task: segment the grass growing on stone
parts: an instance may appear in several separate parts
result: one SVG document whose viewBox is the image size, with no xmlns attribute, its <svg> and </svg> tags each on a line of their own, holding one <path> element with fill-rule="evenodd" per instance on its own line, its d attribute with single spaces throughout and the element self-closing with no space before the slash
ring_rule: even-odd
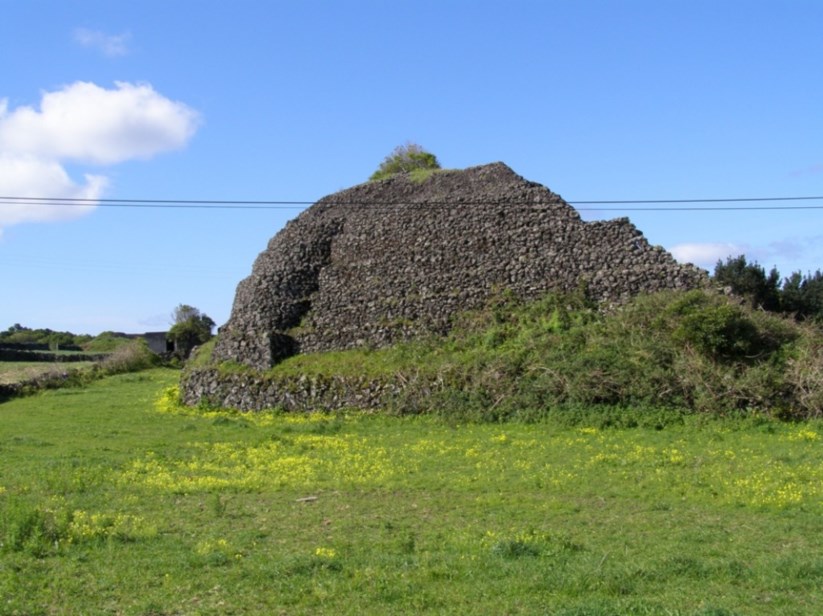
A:
<svg viewBox="0 0 823 616">
<path fill-rule="evenodd" d="M 239 414 L 177 407 L 173 388 L 178 372 L 157 369 L 107 378 L 83 388 L 52 391 L 0 404 L 0 614 L 360 614 L 364 613 L 509 614 L 820 614 L 823 600 L 823 423 L 781 423 L 765 420 L 710 420 L 695 415 L 661 429 L 602 429 L 583 423 L 573 428 L 554 423 L 450 424 L 431 416 L 402 418 L 353 413 L 336 415 Z"/>
</svg>

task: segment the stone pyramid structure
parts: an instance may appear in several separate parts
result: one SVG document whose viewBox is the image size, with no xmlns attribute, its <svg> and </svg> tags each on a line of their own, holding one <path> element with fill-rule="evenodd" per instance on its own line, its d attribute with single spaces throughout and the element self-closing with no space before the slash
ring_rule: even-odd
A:
<svg viewBox="0 0 823 616">
<path fill-rule="evenodd" d="M 454 314 L 483 306 L 494 295 L 506 290 L 524 299 L 537 298 L 551 291 L 571 291 L 584 284 L 594 301 L 617 303 L 641 293 L 706 285 L 707 273 L 691 265 L 678 264 L 663 248 L 651 246 L 626 217 L 604 222 L 584 222 L 571 205 L 542 185 L 525 180 L 501 162 L 461 170 L 436 172 L 422 181 L 403 174 L 379 181 L 362 184 L 323 198 L 286 225 L 255 260 L 251 275 L 238 285 L 230 319 L 221 329 L 213 357 L 217 360 L 230 360 L 263 370 L 296 353 L 369 346 L 378 347 L 417 336 L 447 332 Z"/>
</svg>

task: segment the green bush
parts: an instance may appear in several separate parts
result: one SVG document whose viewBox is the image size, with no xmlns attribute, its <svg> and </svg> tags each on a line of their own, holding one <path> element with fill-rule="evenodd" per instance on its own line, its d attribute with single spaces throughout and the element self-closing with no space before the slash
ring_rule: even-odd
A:
<svg viewBox="0 0 823 616">
<path fill-rule="evenodd" d="M 435 155 L 426 151 L 419 145 L 412 143 L 408 143 L 394 149 L 384 160 L 379 167 L 369 178 L 372 181 L 384 179 L 399 173 L 414 173 L 417 181 L 427 178 L 426 171 L 439 170 L 441 167 Z"/>
<path fill-rule="evenodd" d="M 448 385 L 431 406 L 446 414 L 457 409 L 476 419 L 536 418 L 541 415 L 568 412 L 573 414 L 595 406 L 625 414 L 627 409 L 642 409 L 644 413 L 672 415 L 666 409 L 720 414 L 758 412 L 782 416 L 813 416 L 821 412 L 823 381 L 819 365 L 823 350 L 821 331 L 778 316 L 740 306 L 723 295 L 694 291 L 641 296 L 610 314 L 596 313 L 582 295 L 553 295 L 539 302 L 521 303 L 509 298 L 493 302 L 485 311 L 461 317 L 446 341 L 432 346 L 429 359 L 418 353 L 429 370 L 440 370 L 436 378 Z"/>
<path fill-rule="evenodd" d="M 772 352 L 786 340 L 780 335 L 774 336 L 778 328 L 773 327 L 776 323 L 769 321 L 756 323 L 750 311 L 746 312 L 740 307 L 725 301 L 718 301 L 705 293 L 699 291 L 686 293 L 683 298 L 672 303 L 666 312 L 676 320 L 672 334 L 674 341 L 693 346 L 701 353 L 716 359 L 725 359 L 729 360 L 751 358 Z"/>
<path fill-rule="evenodd" d="M 823 337 L 818 329 L 813 326 L 808 326 L 806 335 L 801 338 L 794 353 L 788 358 L 785 376 L 786 384 L 790 389 L 798 416 L 823 418 Z"/>
</svg>

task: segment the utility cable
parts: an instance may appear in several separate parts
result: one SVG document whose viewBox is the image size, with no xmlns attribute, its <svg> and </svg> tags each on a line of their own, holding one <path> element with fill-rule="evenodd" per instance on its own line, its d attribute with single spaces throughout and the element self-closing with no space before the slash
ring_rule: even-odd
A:
<svg viewBox="0 0 823 616">
<path fill-rule="evenodd" d="M 184 199 L 103 199 L 44 197 L 18 197 L 0 196 L 0 205 L 46 205 L 72 207 L 90 207 L 176 209 L 302 209 L 318 201 L 281 200 L 206 200 Z M 566 201 L 569 205 L 598 207 L 576 207 L 581 210 L 616 211 L 745 211 L 768 210 L 823 210 L 823 205 L 711 205 L 699 208 L 696 204 L 747 203 L 817 201 L 823 200 L 823 196 L 794 196 L 790 197 L 751 197 L 729 198 L 679 199 L 597 200 Z M 533 205 L 532 201 L 433 201 L 411 202 L 349 201 L 326 201 L 325 204 L 332 206 L 384 206 L 405 207 L 409 206 L 490 205 Z M 605 205 L 634 205 L 639 207 L 599 207 Z M 649 205 L 674 205 L 674 207 L 645 207 Z"/>
</svg>

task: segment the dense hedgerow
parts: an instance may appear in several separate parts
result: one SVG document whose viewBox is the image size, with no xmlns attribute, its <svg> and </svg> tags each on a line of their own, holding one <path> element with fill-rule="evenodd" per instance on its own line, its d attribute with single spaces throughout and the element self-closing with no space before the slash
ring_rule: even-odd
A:
<svg viewBox="0 0 823 616">
<path fill-rule="evenodd" d="M 495 415 L 514 415 L 561 407 L 585 407 L 599 405 L 653 409 L 666 408 L 723 414 L 756 411 L 783 416 L 818 416 L 821 412 L 821 339 L 821 330 L 762 312 L 753 311 L 724 296 L 700 291 L 643 296 L 610 314 L 598 315 L 578 298 L 552 298 L 530 306 L 491 309 L 474 336 L 465 337 L 459 328 L 450 342 L 459 351 L 454 358 L 475 357 L 465 366 L 470 377 L 463 395 L 484 398 L 499 410 Z"/>
<path fill-rule="evenodd" d="M 301 374 L 367 374 L 371 377 L 409 377 L 409 381 L 433 384 L 424 391 L 410 388 L 392 404 L 396 412 L 434 412 L 477 420 L 536 419 L 551 414 L 577 415 L 594 409 L 620 423 L 643 421 L 660 413 L 701 412 L 718 414 L 761 413 L 787 418 L 817 417 L 823 414 L 823 334 L 819 327 L 749 308 L 735 299 L 717 293 L 692 291 L 641 296 L 628 304 L 604 313 L 586 301 L 584 293 L 548 296 L 541 301 L 526 303 L 505 295 L 494 300 L 484 310 L 460 315 L 448 337 L 408 343 L 387 349 L 350 351 L 296 356 L 273 368 L 269 376 Z"/>
</svg>

